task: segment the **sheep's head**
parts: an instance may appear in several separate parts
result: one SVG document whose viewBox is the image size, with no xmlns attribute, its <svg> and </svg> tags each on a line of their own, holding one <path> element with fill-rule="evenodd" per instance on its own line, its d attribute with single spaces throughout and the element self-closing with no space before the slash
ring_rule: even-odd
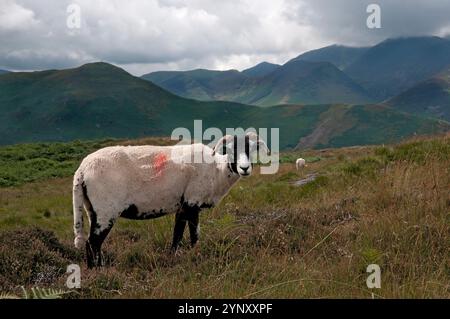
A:
<svg viewBox="0 0 450 319">
<path fill-rule="evenodd" d="M 241 176 L 249 176 L 252 172 L 252 166 L 253 168 L 252 160 L 255 153 L 261 148 L 268 154 L 271 154 L 267 146 L 263 140 L 259 138 L 257 134 L 249 131 L 245 136 L 227 135 L 220 139 L 214 148 L 213 154 L 216 153 L 224 155 L 226 154 L 227 156 L 228 167 L 232 172 Z"/>
</svg>

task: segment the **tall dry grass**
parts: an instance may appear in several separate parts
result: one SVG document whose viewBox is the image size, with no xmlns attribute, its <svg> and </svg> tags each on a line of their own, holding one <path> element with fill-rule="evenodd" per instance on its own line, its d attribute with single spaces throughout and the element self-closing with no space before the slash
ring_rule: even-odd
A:
<svg viewBox="0 0 450 319">
<path fill-rule="evenodd" d="M 92 297 L 99 298 L 120 297 L 159 298 L 450 298 L 450 267 L 450 137 L 444 136 L 410 141 L 394 146 L 309 151 L 300 155 L 321 159 L 296 172 L 294 163 L 287 160 L 276 175 L 255 175 L 238 183 L 217 208 L 201 213 L 202 236 L 199 245 L 191 250 L 185 245 L 177 257 L 168 254 L 173 222 L 173 215 L 150 221 L 119 221 L 104 245 L 108 265 L 102 269 L 89 270 L 82 266 L 82 289 L 64 296 L 74 298 Z M 0 228 L 3 235 L 0 244 L 0 255 L 12 262 L 20 260 L 21 275 L 9 273 L 12 269 L 0 261 L 0 291 L 15 291 L 19 285 L 32 286 L 64 287 L 66 276 L 49 266 L 73 262 L 82 263 L 83 256 L 72 248 L 70 193 L 70 179 L 59 179 L 0 190 Z M 369 290 L 366 285 L 366 266 L 373 263 L 379 264 L 382 270 L 381 289 Z M 48 244 L 48 238 L 29 226 L 38 226 L 57 234 L 58 248 Z M 318 179 L 298 188 L 292 183 L 311 173 L 318 173 Z M 35 245 L 33 250 L 22 242 L 28 231 Z M 42 267 L 36 273 L 36 260 Z M 45 269 L 53 269 L 48 275 Z"/>
</svg>

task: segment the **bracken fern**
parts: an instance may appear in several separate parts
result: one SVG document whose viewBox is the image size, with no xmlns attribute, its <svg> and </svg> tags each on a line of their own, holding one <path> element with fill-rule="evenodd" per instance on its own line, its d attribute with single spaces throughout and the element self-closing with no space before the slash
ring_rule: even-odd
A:
<svg viewBox="0 0 450 319">
<path fill-rule="evenodd" d="M 48 289 L 36 287 L 32 287 L 31 289 L 31 293 L 28 293 L 26 289 L 22 286 L 21 287 L 21 288 L 23 292 L 23 298 L 26 299 L 61 299 L 64 294 L 70 293 L 70 291 L 65 291 L 61 289 L 56 289 L 48 288 Z"/>
</svg>

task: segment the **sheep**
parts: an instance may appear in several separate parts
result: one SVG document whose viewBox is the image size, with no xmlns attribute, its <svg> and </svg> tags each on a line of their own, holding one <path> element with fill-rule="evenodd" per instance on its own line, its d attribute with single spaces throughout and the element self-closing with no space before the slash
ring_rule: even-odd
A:
<svg viewBox="0 0 450 319">
<path fill-rule="evenodd" d="M 296 161 L 296 169 L 298 170 L 302 167 L 307 167 L 305 159 L 301 158 L 298 158 Z"/>
<path fill-rule="evenodd" d="M 116 221 L 120 217 L 139 220 L 156 218 L 168 214 L 175 214 L 175 221 L 171 251 L 175 253 L 182 239 L 186 223 L 188 224 L 192 248 L 197 242 L 199 237 L 199 214 L 202 209 L 213 207 L 222 199 L 241 176 L 249 176 L 252 171 L 251 154 L 261 147 L 269 154 L 268 146 L 254 133 L 248 133 L 242 137 L 227 135 L 220 139 L 213 149 L 203 144 L 167 146 L 116 146 L 103 148 L 85 157 L 74 175 L 73 183 L 74 243 L 77 248 L 81 248 L 85 242 L 87 264 L 89 268 L 103 266 L 101 246 Z M 83 235 L 83 209 L 87 214 L 90 225 L 89 237 L 86 242 Z M 213 160 L 207 163 L 191 163 L 192 155 L 200 155 L 210 155 Z M 180 158 L 173 154 L 182 154 Z"/>
</svg>

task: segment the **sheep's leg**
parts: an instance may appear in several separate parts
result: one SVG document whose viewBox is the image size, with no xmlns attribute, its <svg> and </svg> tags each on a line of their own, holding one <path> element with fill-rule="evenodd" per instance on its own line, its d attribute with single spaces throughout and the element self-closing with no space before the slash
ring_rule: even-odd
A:
<svg viewBox="0 0 450 319">
<path fill-rule="evenodd" d="M 95 259 L 94 255 L 94 251 L 89 239 L 88 239 L 85 244 L 86 248 L 86 260 L 87 266 L 88 268 L 92 268 L 95 266 L 94 259 Z"/>
<path fill-rule="evenodd" d="M 200 229 L 199 226 L 199 211 L 201 210 L 192 207 L 188 213 L 188 220 L 191 243 L 191 246 L 194 247 L 197 242 L 199 238 Z"/>
<path fill-rule="evenodd" d="M 107 235 L 102 233 L 98 235 L 96 234 L 90 234 L 88 241 L 86 242 L 87 254 L 87 262 L 88 268 L 99 267 L 103 266 L 103 258 L 101 250 L 101 247 L 103 242 Z"/>
<path fill-rule="evenodd" d="M 109 233 L 115 221 L 111 220 L 109 224 L 103 230 L 100 225 L 96 223 L 91 223 L 91 228 L 89 237 L 86 243 L 86 252 L 87 262 L 88 268 L 99 267 L 103 266 L 104 262 L 103 257 L 101 250 L 101 247 L 105 239 Z"/>
<path fill-rule="evenodd" d="M 173 240 L 171 250 L 172 252 L 176 252 L 181 241 L 183 237 L 184 230 L 186 225 L 186 217 L 183 211 L 181 211 L 175 215 L 175 223 L 173 236 Z"/>
</svg>

